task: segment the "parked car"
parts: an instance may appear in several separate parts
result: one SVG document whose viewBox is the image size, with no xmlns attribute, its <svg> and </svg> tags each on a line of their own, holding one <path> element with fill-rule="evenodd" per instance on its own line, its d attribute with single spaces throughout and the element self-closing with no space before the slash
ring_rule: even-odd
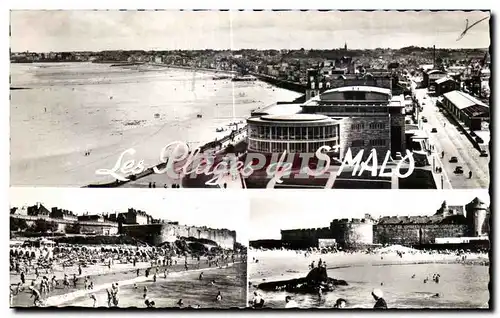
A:
<svg viewBox="0 0 500 318">
<path fill-rule="evenodd" d="M 449 161 L 451 163 L 457 163 L 458 162 L 458 158 L 456 156 L 452 156 Z"/>
<path fill-rule="evenodd" d="M 455 174 L 463 174 L 464 170 L 463 172 L 463 167 L 461 166 L 457 166 L 454 171 Z"/>
<path fill-rule="evenodd" d="M 437 129 L 436 128 L 432 128 L 431 133 L 437 133 Z"/>
<path fill-rule="evenodd" d="M 481 150 L 480 155 L 480 157 L 488 157 L 488 153 L 484 150 Z"/>
</svg>

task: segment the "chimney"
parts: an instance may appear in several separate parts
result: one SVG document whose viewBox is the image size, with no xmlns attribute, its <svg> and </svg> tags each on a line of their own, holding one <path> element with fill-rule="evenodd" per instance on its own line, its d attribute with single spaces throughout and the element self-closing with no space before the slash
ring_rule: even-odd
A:
<svg viewBox="0 0 500 318">
<path fill-rule="evenodd" d="M 433 46 L 433 65 L 435 69 L 436 66 L 436 49 L 434 44 Z"/>
</svg>

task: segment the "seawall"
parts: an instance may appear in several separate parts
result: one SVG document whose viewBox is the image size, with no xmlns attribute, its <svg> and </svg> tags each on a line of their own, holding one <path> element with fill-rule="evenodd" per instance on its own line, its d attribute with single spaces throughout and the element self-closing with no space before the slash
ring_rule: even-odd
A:
<svg viewBox="0 0 500 318">
<path fill-rule="evenodd" d="M 168 242 L 174 242 L 181 237 L 193 237 L 199 239 L 208 239 L 214 241 L 221 247 L 225 249 L 233 249 L 236 238 L 236 232 L 226 229 L 213 229 L 209 228 L 175 224 L 149 224 L 145 225 L 123 225 L 123 233 L 153 245 L 159 245 Z"/>
</svg>

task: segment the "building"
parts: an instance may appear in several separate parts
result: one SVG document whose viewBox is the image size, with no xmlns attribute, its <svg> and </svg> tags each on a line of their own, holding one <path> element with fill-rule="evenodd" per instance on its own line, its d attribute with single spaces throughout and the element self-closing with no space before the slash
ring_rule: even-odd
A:
<svg viewBox="0 0 500 318">
<path fill-rule="evenodd" d="M 489 208 L 480 199 L 476 197 L 475 199 L 465 206 L 467 218 L 468 223 L 471 225 L 469 229 L 469 236 L 474 237 L 480 237 L 487 236 L 490 231 L 489 220 Z"/>
<path fill-rule="evenodd" d="M 490 115 L 489 106 L 470 95 L 461 91 L 456 90 L 444 94 L 443 97 L 442 104 L 449 112 L 473 131 L 482 130 L 483 122 L 489 122 Z"/>
<path fill-rule="evenodd" d="M 337 148 L 330 154 L 342 160 L 348 149 L 355 153 L 364 150 L 363 158 L 369 157 L 371 149 L 376 149 L 378 153 L 384 156 L 389 150 L 394 154 L 398 152 L 403 153 L 406 148 L 404 108 L 404 101 L 402 96 L 392 96 L 390 89 L 366 86 L 353 86 L 330 89 L 301 104 L 299 109 L 291 104 L 283 107 L 294 110 L 296 114 L 274 115 L 271 109 L 253 112 L 251 117 L 247 121 L 249 152 L 272 153 L 279 153 L 285 151 L 293 153 L 315 153 L 320 146 L 326 145 Z"/>
<path fill-rule="evenodd" d="M 310 99 L 302 105 L 302 112 L 308 114 L 318 114 L 325 115 L 339 121 L 339 136 L 340 158 L 342 159 L 349 147 L 353 153 L 366 149 L 365 158 L 372 148 L 383 154 L 390 150 L 393 154 L 405 151 L 405 135 L 404 100 L 399 96 L 392 96 L 391 89 L 368 86 L 347 86 L 328 90 L 317 96 Z"/>
<path fill-rule="evenodd" d="M 327 116 L 314 114 L 298 114 L 294 115 L 265 115 L 251 118 L 247 120 L 248 142 L 248 150 L 252 152 L 275 153 L 281 153 L 286 150 L 289 153 L 315 152 L 320 146 L 327 145 L 333 147 L 337 146 L 339 142 L 339 122 Z"/>
<path fill-rule="evenodd" d="M 116 222 L 124 224 L 148 224 L 152 223 L 152 217 L 145 212 L 140 210 L 136 210 L 130 207 L 127 212 L 120 213 L 116 213 L 105 216 L 105 220 L 106 219 L 112 222 Z"/>
<path fill-rule="evenodd" d="M 281 230 L 281 239 L 284 245 L 294 248 L 323 247 L 326 245 L 335 245 L 344 248 L 350 248 L 369 245 L 373 244 L 373 220 L 368 214 L 362 219 L 335 219 L 330 223 L 330 227 L 318 228 Z"/>
<path fill-rule="evenodd" d="M 460 88 L 460 84 L 451 78 L 447 77 L 443 77 L 435 81 L 436 87 L 436 96 L 440 96 L 448 92 L 461 89 Z"/>
<path fill-rule="evenodd" d="M 77 221 L 78 219 L 77 215 L 76 215 L 71 211 L 66 210 L 55 207 L 54 206 L 51 210 L 51 212 L 50 217 L 54 219 L 61 219 L 66 220 Z"/>
<path fill-rule="evenodd" d="M 431 93 L 436 91 L 436 80 L 437 80 L 441 78 L 446 77 L 447 73 L 445 71 L 434 69 L 430 70 L 428 70 L 423 72 L 423 83 L 424 87 L 428 88 L 428 91 Z"/>
<path fill-rule="evenodd" d="M 444 242 L 449 243 L 472 243 L 478 241 L 488 241 L 490 230 L 489 224 L 490 212 L 488 207 L 480 199 L 476 198 L 465 206 L 450 206 L 444 201 L 441 206 L 432 216 L 388 216 L 375 220 L 367 213 L 363 219 L 335 219 L 330 223 L 330 227 L 318 228 L 281 230 L 281 244 L 290 248 L 309 248 L 335 244 L 344 248 L 366 247 L 372 245 L 398 244 L 417 247 L 422 246 L 431 247 Z"/>
<path fill-rule="evenodd" d="M 106 221 L 103 215 L 97 214 L 91 215 L 87 214 L 83 214 L 85 215 L 78 216 L 78 221 L 82 221 L 97 222 L 102 223 Z"/>
<path fill-rule="evenodd" d="M 37 202 L 37 204 L 33 206 L 29 206 L 27 209 L 27 215 L 30 216 L 34 216 L 42 218 L 49 218 L 51 213 L 48 209 L 39 202 Z"/>
</svg>

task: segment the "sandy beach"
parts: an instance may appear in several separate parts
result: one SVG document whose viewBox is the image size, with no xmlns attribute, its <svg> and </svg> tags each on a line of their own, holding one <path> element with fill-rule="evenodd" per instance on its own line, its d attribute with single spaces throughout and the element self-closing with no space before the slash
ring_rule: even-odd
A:
<svg viewBox="0 0 500 318">
<path fill-rule="evenodd" d="M 461 262 L 459 256 L 452 254 L 441 254 L 425 252 L 416 252 L 403 247 L 377 251 L 373 254 L 359 253 L 346 253 L 342 252 L 327 254 L 316 253 L 305 257 L 303 252 L 280 250 L 249 250 L 249 281 L 252 286 L 249 291 L 250 300 L 255 290 L 259 291 L 270 308 L 284 308 L 286 292 L 264 292 L 255 288 L 259 283 L 305 277 L 309 271 L 308 265 L 313 261 L 317 263 L 320 258 L 326 263 L 329 277 L 346 280 L 350 286 L 339 286 L 335 291 L 328 293 L 321 299 L 316 295 L 292 295 L 301 307 L 333 307 L 337 298 L 346 298 L 350 308 L 372 308 L 374 302 L 370 294 L 373 288 L 380 288 L 384 290 L 386 300 L 390 308 L 487 308 L 489 297 L 488 285 L 489 279 L 489 263 L 487 254 L 468 253 L 466 263 Z M 441 283 L 423 282 L 427 278 L 431 278 L 436 272 L 441 275 Z M 400 250 L 404 252 L 401 258 L 395 251 Z M 437 293 L 441 294 L 440 298 L 430 298 Z M 471 298 L 471 294 L 476 296 Z"/>
<path fill-rule="evenodd" d="M 183 141 L 194 147 L 225 135 L 214 131 L 232 122 L 246 119 L 252 110 L 280 100 L 293 100 L 300 94 L 273 87 L 263 82 L 232 82 L 228 80 L 213 80 L 213 74 L 151 66 L 110 67 L 106 64 L 78 63 L 49 63 L 45 64 L 11 64 L 12 86 L 26 89 L 11 90 L 11 186 L 70 186 L 79 187 L 92 183 L 114 181 L 108 176 L 95 175 L 95 170 L 112 168 L 123 151 L 134 147 L 136 162 L 143 160 L 146 168 L 159 163 L 161 149 L 172 141 Z M 87 151 L 92 153 L 88 156 L 83 155 Z"/>
<path fill-rule="evenodd" d="M 221 267 L 209 266 L 204 257 L 199 261 L 188 258 L 189 271 L 184 269 L 184 257 L 174 257 L 175 265 L 169 266 L 167 277 L 164 277 L 164 268 L 160 266 L 157 273 L 153 267 L 149 276 L 145 278 L 145 268 L 151 268 L 151 262 L 138 262 L 135 267 L 132 263 L 122 264 L 115 263 L 109 268 L 103 264 L 92 265 L 84 268 L 82 275 L 78 275 L 78 266 L 67 267 L 63 270 L 57 267 L 48 277 L 55 275 L 60 280 L 65 273 L 72 279 L 74 274 L 79 279 L 76 288 L 73 284 L 64 288 L 61 283 L 50 291 L 50 295 L 42 297 L 43 307 L 55 307 L 74 306 L 93 307 L 93 302 L 89 296 L 94 294 L 98 300 L 98 306 L 107 306 L 107 296 L 106 289 L 111 287 L 111 283 L 119 283 L 120 289 L 120 307 L 145 307 L 143 300 L 143 287 L 148 285 L 148 296 L 156 301 L 157 307 L 173 307 L 180 298 L 187 298 L 186 306 L 194 304 L 211 308 L 215 306 L 224 308 L 245 306 L 246 296 L 246 261 L 236 258 L 235 263 L 229 263 Z M 40 278 L 36 280 L 35 273 L 26 275 L 27 282 L 19 293 L 13 297 L 12 307 L 30 307 L 34 304 L 28 287 L 32 280 L 39 282 Z M 90 290 L 84 289 L 83 282 L 87 275 L 94 283 L 94 288 Z M 214 303 L 215 296 L 219 290 L 225 294 L 225 301 L 220 303 Z M 10 278 L 11 285 L 21 282 L 18 274 L 11 273 Z M 205 277 L 204 281 L 198 281 L 198 276 L 202 271 Z M 157 281 L 153 283 L 153 276 L 156 272 Z M 139 291 L 134 289 L 134 284 L 138 285 Z M 137 277 L 137 270 L 141 272 Z M 164 293 L 167 287 L 168 294 Z M 215 280 L 215 284 L 209 284 Z M 193 286 L 194 283 L 201 286 Z M 46 274 L 42 271 L 41 276 Z"/>
</svg>

